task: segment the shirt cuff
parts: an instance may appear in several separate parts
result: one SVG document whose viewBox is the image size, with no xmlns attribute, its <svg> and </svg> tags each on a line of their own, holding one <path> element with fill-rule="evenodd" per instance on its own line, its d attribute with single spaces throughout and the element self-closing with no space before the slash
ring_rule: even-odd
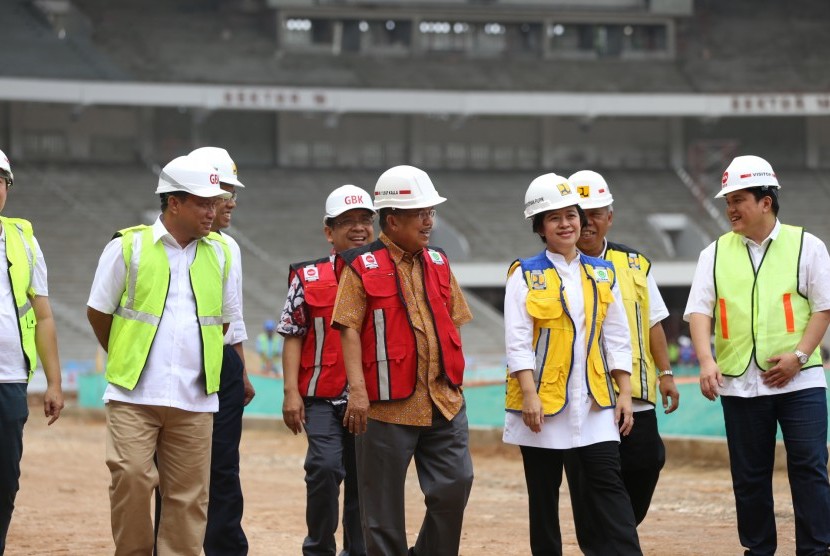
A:
<svg viewBox="0 0 830 556">
<path fill-rule="evenodd" d="M 609 372 L 610 370 L 621 370 L 630 374 L 632 366 L 632 356 L 630 352 L 609 352 L 605 354 Z"/>
<path fill-rule="evenodd" d="M 536 365 L 536 358 L 532 355 L 525 356 L 516 354 L 518 355 L 508 356 L 507 363 L 508 369 L 511 375 L 518 371 L 530 369 L 535 369 Z"/>
</svg>

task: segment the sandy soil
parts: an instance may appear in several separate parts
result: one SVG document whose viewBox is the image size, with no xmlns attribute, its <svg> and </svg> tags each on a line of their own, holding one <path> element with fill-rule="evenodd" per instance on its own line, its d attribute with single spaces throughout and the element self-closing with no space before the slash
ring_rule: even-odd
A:
<svg viewBox="0 0 830 556">
<path fill-rule="evenodd" d="M 21 488 L 7 543 L 7 555 L 102 555 L 114 552 L 109 528 L 108 472 L 104 463 L 104 421 L 70 411 L 48 430 L 35 405 L 25 431 Z M 304 535 L 304 486 L 302 465 L 305 449 L 305 438 L 292 436 L 279 421 L 246 426 L 242 443 L 242 479 L 246 502 L 244 524 L 253 555 L 298 555 Z M 733 555 L 741 553 L 735 529 L 734 507 L 728 469 L 687 465 L 670 459 L 658 486 L 650 513 L 638 530 L 645 555 Z M 461 555 L 529 555 L 526 494 L 518 451 L 496 445 L 472 447 L 476 477 L 465 518 Z M 775 480 L 780 554 L 795 554 L 792 506 L 785 476 L 778 471 Z M 408 529 L 413 540 L 423 515 L 422 497 L 413 474 L 408 483 Z M 563 485 L 562 526 L 567 554 L 578 554 L 566 493 Z"/>
</svg>

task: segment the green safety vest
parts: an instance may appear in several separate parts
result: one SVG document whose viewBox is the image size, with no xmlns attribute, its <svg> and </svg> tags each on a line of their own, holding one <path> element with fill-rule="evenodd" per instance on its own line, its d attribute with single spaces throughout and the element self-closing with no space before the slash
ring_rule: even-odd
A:
<svg viewBox="0 0 830 556">
<path fill-rule="evenodd" d="M 109 340 L 106 378 L 108 382 L 132 390 L 137 383 L 144 368 L 165 307 L 170 279 L 169 261 L 163 243 L 153 241 L 152 226 L 141 225 L 119 231 L 115 236 L 121 238 L 123 257 L 127 272 L 125 290 L 114 313 Z M 190 282 L 195 298 L 199 326 L 207 395 L 218 391 L 223 352 L 223 289 L 229 273 L 231 256 L 225 240 L 218 234 L 212 232 L 206 238 L 197 241 L 196 255 L 189 269 Z M 224 269 L 219 266 L 219 251 L 224 252 Z"/>
<path fill-rule="evenodd" d="M 656 404 L 657 377 L 655 369 L 656 365 L 651 354 L 650 337 L 650 300 L 648 288 L 648 274 L 651 263 L 645 256 L 623 245 L 608 242 L 604 258 L 613 262 L 630 330 L 632 357 L 632 367 L 631 382 L 632 398 L 642 400 L 654 405 Z"/>
<path fill-rule="evenodd" d="M 720 237 L 716 243 L 714 270 L 714 280 L 716 305 L 714 309 L 716 361 L 725 376 L 742 376 L 753 360 L 760 369 L 765 371 L 774 366 L 766 360 L 775 355 L 794 351 L 812 314 L 807 296 L 798 289 L 799 264 L 803 241 L 804 228 L 782 225 L 776 239 L 770 241 L 758 269 L 754 268 L 748 246 L 743 243 L 741 235 L 730 232 Z M 820 352 L 817 347 L 802 369 L 822 365 Z"/>
<path fill-rule="evenodd" d="M 37 364 L 37 354 L 35 336 L 36 317 L 31 302 L 35 295 L 32 286 L 34 271 L 36 263 L 34 237 L 31 223 L 27 220 L 15 218 L 0 217 L 6 237 L 6 255 L 8 262 L 8 273 L 15 303 L 14 310 L 17 316 L 23 354 L 26 361 L 29 381 Z"/>
</svg>

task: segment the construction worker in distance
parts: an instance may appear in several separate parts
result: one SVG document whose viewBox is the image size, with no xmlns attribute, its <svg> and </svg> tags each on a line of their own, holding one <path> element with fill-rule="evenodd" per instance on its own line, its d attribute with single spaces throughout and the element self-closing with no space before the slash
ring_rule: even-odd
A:
<svg viewBox="0 0 830 556">
<path fill-rule="evenodd" d="M 620 471 L 619 440 L 636 428 L 632 414 L 630 334 L 613 263 L 580 253 L 576 246 L 586 222 L 576 191 L 566 178 L 550 172 L 533 179 L 525 194 L 524 217 L 532 222 L 533 233 L 546 247 L 535 256 L 514 261 L 508 272 L 504 304 L 507 372 L 503 442 L 520 446 L 528 497 L 531 554 L 535 556 L 562 555 L 562 543 L 559 519 L 559 492 L 565 460 L 571 458 L 582 470 L 581 495 L 587 498 L 588 522 L 576 521 L 576 527 L 592 526 L 598 554 L 642 556 L 634 516 Z"/>
<path fill-rule="evenodd" d="M 241 319 L 237 288 L 236 266 L 224 237 L 211 231 L 219 200 L 232 196 L 220 187 L 220 176 L 212 165 L 184 155 L 168 163 L 160 173 L 156 193 L 160 195 L 162 213 L 152 226 L 142 225 L 120 230 L 104 249 L 96 271 L 88 303 L 87 316 L 101 346 L 108 352 L 105 394 L 107 422 L 106 462 L 111 474 L 111 522 L 116 555 L 153 553 L 154 542 L 160 555 L 195 556 L 201 555 L 207 521 L 213 415 L 219 408 L 218 392 L 223 358 L 223 337 L 231 324 Z M 156 540 L 149 508 L 154 485 L 159 484 L 163 506 Z M 152 463 L 157 453 L 158 465 Z"/>
<path fill-rule="evenodd" d="M 263 327 L 263 331 L 257 336 L 256 350 L 260 357 L 260 369 L 263 374 L 267 374 L 272 373 L 279 377 L 281 373 L 277 366 L 278 357 L 282 354 L 283 346 L 283 337 L 276 330 L 276 323 L 273 319 L 264 320 Z"/>
<path fill-rule="evenodd" d="M 239 448 L 242 431 L 243 408 L 253 399 L 256 393 L 247 375 L 243 346 L 243 342 L 248 338 L 243 318 L 242 272 L 241 253 L 238 243 L 224 231 L 231 225 L 232 211 L 236 208 L 238 191 L 246 187 L 238 180 L 237 167 L 226 149 L 215 147 L 201 147 L 187 155 L 212 166 L 219 174 L 220 188 L 229 193 L 230 197 L 219 201 L 211 230 L 224 238 L 231 252 L 232 264 L 237 270 L 231 274 L 237 280 L 233 285 L 236 289 L 239 302 L 240 318 L 231 323 L 224 337 L 224 346 L 219 393 L 219 410 L 214 413 L 208 515 L 204 545 L 205 556 L 243 555 L 248 553 L 248 542 L 241 524 L 243 513 L 243 497 L 239 474 Z"/>
<path fill-rule="evenodd" d="M 608 242 L 606 236 L 612 225 L 614 213 L 612 192 L 602 175 L 594 171 L 584 170 L 572 174 L 568 180 L 580 197 L 579 205 L 585 212 L 587 223 L 582 229 L 576 248 L 586 255 L 606 260 L 613 263 L 628 321 L 631 336 L 632 366 L 631 388 L 632 392 L 632 406 L 636 423 L 630 434 L 622 437 L 619 447 L 622 476 L 632 504 L 638 526 L 646 516 L 662 468 L 665 462 L 665 448 L 658 432 L 656 410 L 658 389 L 665 414 L 672 413 L 679 406 L 679 393 L 673 378 L 665 333 L 661 323 L 669 314 L 652 274 L 650 260 L 637 250 L 622 244 Z M 583 522 L 577 529 L 580 547 L 585 554 L 600 554 L 591 543 L 597 536 L 591 533 L 591 510 L 585 507 L 588 501 L 581 493 L 580 479 L 584 479 L 578 466 L 566 459 L 566 464 L 575 522 Z"/>
<path fill-rule="evenodd" d="M 725 198 L 727 216 L 733 229 L 701 251 L 684 315 L 700 365 L 700 390 L 709 401 L 721 396 L 736 506 L 739 540 L 749 556 L 776 554 L 777 540 L 772 484 L 777 429 L 779 425 L 786 450 L 788 476 L 795 518 L 795 554 L 825 555 L 830 547 L 830 487 L 828 472 L 826 379 L 818 346 L 830 322 L 830 257 L 823 242 L 800 227 L 782 224 L 778 219 L 780 183 L 769 162 L 757 156 L 736 156 L 723 174 L 718 199 Z M 711 352 L 710 339 L 714 328 L 715 356 Z"/>
<path fill-rule="evenodd" d="M 343 265 L 333 317 L 333 326 L 339 328 L 350 393 L 344 423 L 355 435 L 361 515 L 368 556 L 416 554 L 420 556 L 458 556 L 463 516 L 473 480 L 465 402 L 461 388 L 464 368 L 460 327 L 473 318 L 443 251 L 428 244 L 435 219 L 435 206 L 444 202 L 426 173 L 411 166 L 396 166 L 381 174 L 374 189 L 374 205 L 379 215 L 381 232 L 378 241 L 342 253 Z M 407 470 L 414 456 L 427 509 L 414 548 L 408 548 L 405 521 L 405 486 Z"/>
<path fill-rule="evenodd" d="M 337 289 L 334 261 L 340 252 L 370 244 L 374 238 L 374 209 L 369 193 L 353 185 L 343 185 L 332 192 L 326 200 L 323 232 L 331 247 L 330 255 L 319 259 L 292 264 L 290 268 L 288 293 L 277 330 L 285 339 L 283 350 L 284 393 L 283 418 L 286 426 L 296 435 L 305 430 L 309 444 L 304 465 L 307 494 L 306 520 L 307 533 L 302 546 L 303 556 L 337 555 L 335 535 L 338 523 L 340 485 L 345 481 L 343 507 L 343 542 L 341 556 L 365 556 L 366 550 L 361 524 L 357 485 L 354 436 L 343 424 L 349 394 L 339 332 L 330 328 Z"/>
<path fill-rule="evenodd" d="M 44 413 L 50 425 L 58 419 L 64 406 L 61 384 L 61 373 L 55 325 L 48 298 L 47 271 L 44 258 L 29 221 L 0 215 L 0 313 L 0 421 L 0 556 L 5 552 L 5 543 L 19 486 L 20 468 L 23 446 L 23 429 L 28 417 L 27 384 L 34 373 L 39 357 L 47 380 L 47 387 L 44 397 Z M 0 213 L 4 209 L 14 178 L 8 157 L 0 150 Z"/>
</svg>

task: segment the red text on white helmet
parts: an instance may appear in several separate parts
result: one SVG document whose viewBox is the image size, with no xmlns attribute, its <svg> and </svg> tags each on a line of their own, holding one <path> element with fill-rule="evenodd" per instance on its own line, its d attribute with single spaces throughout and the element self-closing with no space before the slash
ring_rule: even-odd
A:
<svg viewBox="0 0 830 556">
<path fill-rule="evenodd" d="M 410 209 L 433 207 L 447 200 L 439 196 L 429 176 L 423 171 L 413 166 L 401 165 L 389 169 L 380 176 L 376 184 L 374 192 L 374 207 L 378 210 L 385 208 Z"/>
<path fill-rule="evenodd" d="M 770 164 L 763 158 L 752 155 L 746 155 L 735 157 L 722 175 L 721 188 L 714 198 L 721 198 L 737 190 L 756 187 L 773 187 L 779 190 L 780 186 L 777 177 Z"/>
</svg>

